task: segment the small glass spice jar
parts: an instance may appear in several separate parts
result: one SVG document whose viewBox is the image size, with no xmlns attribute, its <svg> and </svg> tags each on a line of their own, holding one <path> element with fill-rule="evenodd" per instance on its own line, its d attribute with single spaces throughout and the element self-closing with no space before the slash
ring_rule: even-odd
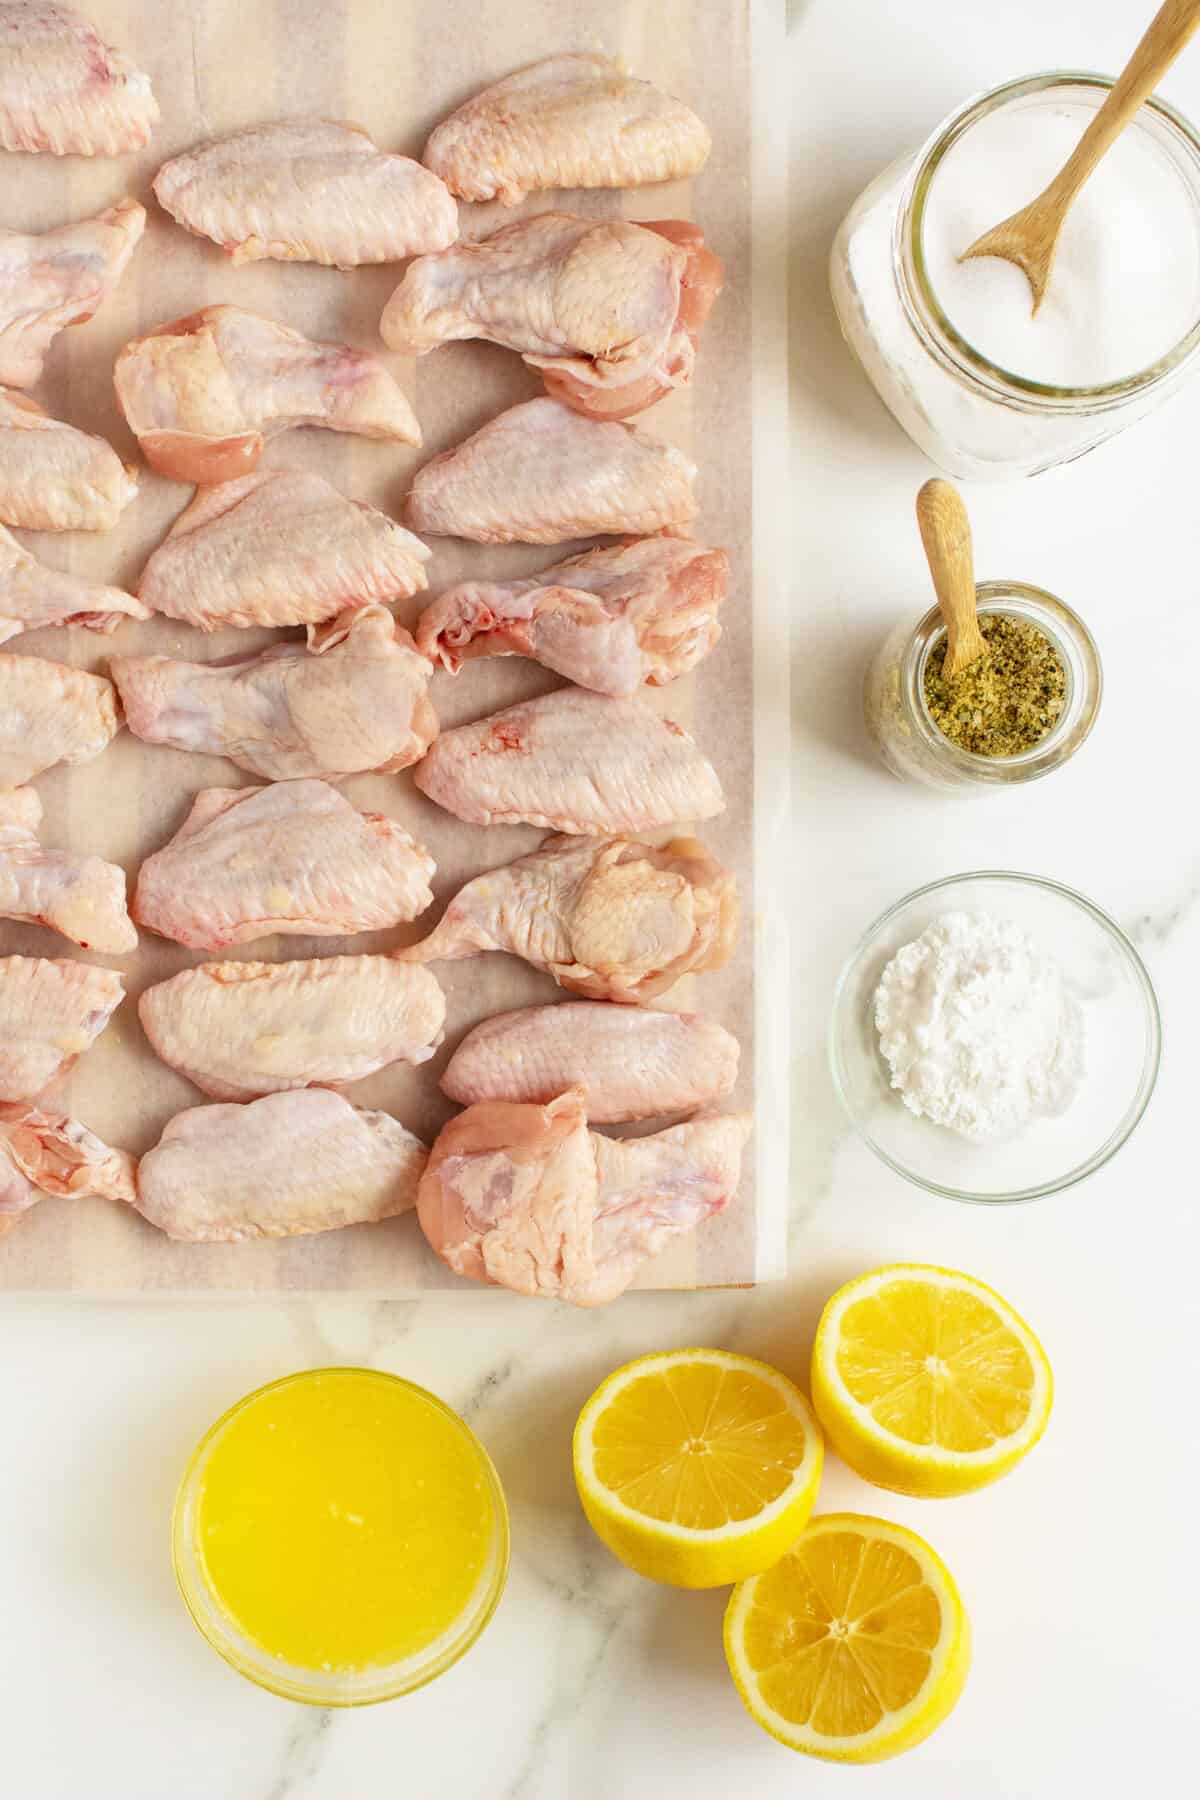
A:
<svg viewBox="0 0 1200 1800">
<path fill-rule="evenodd" d="M 903 622 L 889 635 L 869 667 L 864 685 L 864 709 L 868 729 L 887 766 L 899 777 L 944 790 L 1002 787 L 1038 779 L 1064 764 L 1086 739 L 1096 719 L 1104 683 L 1098 649 L 1082 618 L 1061 600 L 1039 588 L 1016 582 L 992 581 L 976 585 L 977 609 L 980 620 L 998 613 L 1026 623 L 1045 635 L 1062 663 L 1065 687 L 1062 709 L 1049 731 L 1030 748 L 1012 756 L 984 756 L 965 750 L 946 736 L 934 720 L 925 699 L 925 676 L 930 657 L 945 640 L 945 627 L 938 607 L 931 608 L 914 627 Z"/>
</svg>

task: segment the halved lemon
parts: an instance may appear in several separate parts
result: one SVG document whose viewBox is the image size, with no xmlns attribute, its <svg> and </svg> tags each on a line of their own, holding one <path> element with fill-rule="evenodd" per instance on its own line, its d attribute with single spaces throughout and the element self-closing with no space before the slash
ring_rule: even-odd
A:
<svg viewBox="0 0 1200 1800">
<path fill-rule="evenodd" d="M 860 1763 L 880 1761 L 917 1745 L 945 1720 L 961 1694 L 970 1664 L 970 1625 L 952 1577 L 931 1548 L 913 1532 L 878 1519 L 848 1513 L 818 1516 L 775 1566 L 735 1587 L 725 1617 L 726 1658 L 741 1698 L 758 1725 L 791 1748 L 826 1759 Z"/>
<path fill-rule="evenodd" d="M 1004 1299 L 972 1276 L 927 1265 L 895 1263 L 848 1283 L 828 1301 L 819 1324 L 812 1360 L 813 1404 L 831 1443 L 856 1474 L 877 1485 L 914 1496 L 944 1497 L 976 1490 L 1008 1472 L 1036 1444 L 1050 1418 L 1053 1390 L 1051 1369 L 1037 1337 Z"/>
<path fill-rule="evenodd" d="M 623 1562 L 649 1579 L 690 1588 L 721 1586 L 770 1567 L 798 1535 L 812 1513 L 823 1461 L 822 1435 L 806 1398 L 788 1378 L 759 1360 L 723 1351 L 693 1348 L 644 1356 L 618 1369 L 593 1393 L 579 1416 L 574 1435 L 575 1478 L 584 1512 L 600 1538 Z"/>
</svg>

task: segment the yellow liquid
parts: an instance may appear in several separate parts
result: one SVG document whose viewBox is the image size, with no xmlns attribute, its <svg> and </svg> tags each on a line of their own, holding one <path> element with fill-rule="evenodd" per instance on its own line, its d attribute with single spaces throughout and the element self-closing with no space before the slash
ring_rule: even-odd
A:
<svg viewBox="0 0 1200 1800">
<path fill-rule="evenodd" d="M 205 1461 L 196 1504 L 196 1542 L 201 1568 L 218 1605 L 242 1632 L 268 1654 L 315 1671 L 360 1671 L 393 1663 L 425 1649 L 455 1624 L 475 1595 L 494 1552 L 496 1525 L 487 1466 L 462 1424 L 420 1391 L 371 1371 L 348 1369 L 302 1375 L 252 1396 L 219 1431 Z"/>
</svg>

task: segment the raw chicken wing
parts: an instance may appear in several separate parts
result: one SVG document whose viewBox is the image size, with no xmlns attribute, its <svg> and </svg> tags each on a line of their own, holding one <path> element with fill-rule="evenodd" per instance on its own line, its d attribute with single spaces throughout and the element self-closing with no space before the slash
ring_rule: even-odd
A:
<svg viewBox="0 0 1200 1800">
<path fill-rule="evenodd" d="M 672 1239 L 726 1209 L 735 1196 L 740 1182 L 742 1152 L 754 1125 L 750 1113 L 697 1118 L 642 1139 L 614 1140 L 592 1133 L 596 1154 L 599 1192 L 591 1245 L 597 1273 L 580 1304 L 595 1305 L 617 1297 L 635 1276 L 646 1257 L 659 1253 Z"/>
<path fill-rule="evenodd" d="M 47 1113 L 27 1104 L 4 1104 L 0 1106 L 0 1237 L 46 1194 L 73 1198 L 95 1196 L 131 1203 L 135 1200 L 135 1160 L 125 1152 L 110 1148 L 78 1121 L 60 1113 Z"/>
<path fill-rule="evenodd" d="M 44 0 L 0 0 L 0 148 L 12 151 L 47 152 L 59 155 L 118 155 L 143 148 L 160 116 L 148 77 L 117 50 L 105 44 L 91 23 L 72 8 Z"/>
<path fill-rule="evenodd" d="M 272 1092 L 311 1086 L 342 1086 L 362 1078 L 394 1061 L 425 1062 L 439 1044 L 446 1011 L 438 981 L 426 970 L 404 966 L 385 956 L 359 955 L 276 963 L 242 961 L 202 964 L 145 990 L 139 1002 L 139 1015 L 148 1039 L 160 1057 L 217 1100 L 246 1100 Z"/>
<path fill-rule="evenodd" d="M 738 1041 L 722 1027 L 695 1014 L 680 1014 L 597 1002 L 582 1001 L 524 1008 L 491 1017 L 466 1034 L 441 1078 L 442 1091 L 462 1105 L 490 1101 L 547 1103 L 570 1088 L 579 1089 L 589 1121 L 601 1123 L 628 1121 L 693 1110 L 729 1093 L 736 1082 L 739 1057 Z"/>
<path fill-rule="evenodd" d="M 88 321 L 118 283 L 144 231 L 146 214 L 139 204 L 127 199 L 88 219 L 38 235 L 0 229 L 0 386 L 26 388 L 39 380 L 48 347 L 62 328 Z"/>
<path fill-rule="evenodd" d="M 126 910 L 124 869 L 93 856 L 79 856 L 67 850 L 43 850 L 36 835 L 43 816 L 41 800 L 32 787 L 0 794 L 0 916 L 42 924 L 85 948 L 112 955 L 126 954 L 137 946 L 137 934 Z"/>
<path fill-rule="evenodd" d="M 198 793 L 187 820 L 168 845 L 141 864 L 132 910 L 139 923 L 194 949 L 218 950 L 276 933 L 335 937 L 388 928 L 415 918 L 432 903 L 429 881 L 435 870 L 434 860 L 401 826 L 379 814 L 359 812 L 338 790 L 320 780 L 300 780 L 244 789 L 207 789 Z"/>
<path fill-rule="evenodd" d="M 438 730 L 437 718 L 425 694 L 433 668 L 384 607 L 365 607 L 352 612 L 320 635 L 311 651 L 302 644 L 278 644 L 265 651 L 204 664 L 157 656 L 112 658 L 110 666 L 132 732 L 145 741 L 224 756 L 267 781 L 317 777 L 334 779 L 369 770 L 391 773 L 422 758 Z"/>
<path fill-rule="evenodd" d="M 729 564 L 727 554 L 684 539 L 662 536 L 587 551 L 533 577 L 509 582 L 465 581 L 441 594 L 423 613 L 414 632 L 419 650 L 453 673 L 472 657 L 516 654 L 532 658 L 583 687 L 617 697 L 631 696 L 642 683 L 665 685 L 696 666 L 721 637 L 717 611 L 727 595 Z"/>
<path fill-rule="evenodd" d="M 717 772 L 682 727 L 660 716 L 639 700 L 608 698 L 571 686 L 444 733 L 414 776 L 419 788 L 442 807 L 471 824 L 528 823 L 568 833 L 599 836 L 712 817 L 725 807 Z"/>
<path fill-rule="evenodd" d="M 453 899 L 435 930 L 424 941 L 392 953 L 402 961 L 456 960 L 493 950 L 514 953 L 551 976 L 560 986 L 593 999 L 638 1003 L 667 991 L 681 976 L 725 965 L 737 932 L 738 906 L 735 879 L 694 839 L 676 840 L 660 849 L 622 839 L 591 840 L 551 837 L 536 853 L 469 881 Z"/>
<path fill-rule="evenodd" d="M 79 625 L 101 633 L 112 633 L 126 616 L 138 619 L 150 618 L 150 609 L 122 590 L 96 584 L 39 563 L 4 526 L 0 525 L 0 645 L 25 632 L 46 626 Z M 0 738 L 4 737 L 4 727 L 0 724 Z"/>
<path fill-rule="evenodd" d="M 509 408 L 455 449 L 434 458 L 417 473 L 405 505 L 405 520 L 414 531 L 491 543 L 525 542 L 550 544 L 594 534 L 643 535 L 686 527 L 696 516 L 695 465 L 676 448 L 630 425 L 587 418 L 549 398 L 540 398 Z"/>
<path fill-rule="evenodd" d="M 458 237 L 457 207 L 438 176 L 406 157 L 380 152 L 365 129 L 352 123 L 314 118 L 297 118 L 240 130 L 200 146 L 165 163 L 152 184 L 159 203 L 188 231 L 214 240 L 236 264 L 263 259 L 313 262 L 345 268 L 394 261 L 446 248 Z"/>
<path fill-rule="evenodd" d="M 471 1107 L 448 1123 L 435 1142 L 417 1194 L 418 1219 L 432 1247 L 455 1273 L 531 1296 L 557 1298 L 585 1307 L 607 1303 L 625 1290 L 643 1261 L 730 1204 L 738 1188 L 742 1148 L 752 1126 L 748 1114 L 698 1120 L 646 1138 L 617 1143 L 588 1131 L 582 1095 L 573 1089 L 545 1106 L 491 1102 Z"/>
<path fill-rule="evenodd" d="M 266 440 L 294 426 L 313 425 L 371 438 L 420 445 L 422 434 L 400 386 L 377 356 L 342 344 L 312 341 L 296 331 L 235 305 L 215 305 L 161 327 L 127 345 L 118 358 L 113 377 L 124 414 L 150 466 L 170 479 L 205 484 L 230 480 L 256 469 Z"/>
<path fill-rule="evenodd" d="M 273 1094 L 248 1105 L 206 1105 L 177 1114 L 138 1168 L 136 1206 L 143 1216 L 172 1239 L 191 1242 L 228 1242 L 311 1234 L 385 1219 L 413 1208 L 427 1153 L 425 1146 L 389 1114 L 355 1108 L 341 1096 L 323 1088 Z"/>
<path fill-rule="evenodd" d="M 139 598 L 154 611 L 211 632 L 226 626 L 280 626 L 323 623 L 354 607 L 407 597 L 428 584 L 423 564 L 431 554 L 423 543 L 381 511 L 346 497 L 319 475 L 289 470 L 263 471 L 200 490 L 147 563 L 138 586 Z"/>
<path fill-rule="evenodd" d="M 0 388 L 0 523 L 28 529 L 57 531 L 110 530 L 137 493 L 137 481 L 107 442 L 50 416 L 28 395 Z"/>
<path fill-rule="evenodd" d="M 620 419 L 640 411 L 691 378 L 697 334 L 721 286 L 721 262 L 706 248 L 700 228 L 679 220 L 644 226 L 623 220 L 598 221 L 564 213 L 546 213 L 511 224 L 482 242 L 465 244 L 414 261 L 385 308 L 380 327 L 385 343 L 407 355 L 421 355 L 446 342 L 479 337 L 519 352 L 530 366 L 541 371 L 551 392 L 579 411 Z"/>
<path fill-rule="evenodd" d="M 102 1032 L 125 993 L 121 978 L 111 970 L 67 960 L 11 956 L 0 959 L 0 1101 L 35 1100 L 52 1081 L 66 1072 Z"/>
<path fill-rule="evenodd" d="M 460 199 L 518 204 L 529 191 L 548 188 L 626 188 L 690 177 L 704 167 L 712 142 L 704 124 L 689 108 L 648 82 L 629 77 L 615 60 L 594 53 L 556 55 L 532 64 L 475 95 L 434 129 L 422 157 Z"/>
<path fill-rule="evenodd" d="M 0 657 L 0 791 L 26 786 L 35 776 L 58 763 L 78 764 L 96 758 L 119 730 L 115 693 L 111 681 L 43 658 L 7 654 Z M 92 596 L 110 596 L 116 590 L 88 589 Z M 6 597 L 0 601 L 0 611 L 11 604 Z M 51 571 L 44 572 L 51 581 L 55 579 Z"/>
</svg>

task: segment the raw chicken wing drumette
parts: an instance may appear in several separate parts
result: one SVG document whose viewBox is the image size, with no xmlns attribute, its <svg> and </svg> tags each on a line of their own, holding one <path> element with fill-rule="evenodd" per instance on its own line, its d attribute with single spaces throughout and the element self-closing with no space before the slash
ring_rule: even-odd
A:
<svg viewBox="0 0 1200 1800">
<path fill-rule="evenodd" d="M 294 426 L 311 425 L 371 438 L 420 445 L 421 435 L 410 405 L 390 372 L 377 356 L 339 343 L 314 342 L 296 331 L 240 307 L 219 304 L 161 326 L 124 347 L 113 372 L 119 402 L 147 460 L 156 471 L 173 480 L 209 484 L 251 473 L 258 466 L 266 440 Z"/>
<path fill-rule="evenodd" d="M 599 221 L 564 213 L 546 213 L 512 224 L 482 242 L 463 244 L 413 262 L 385 309 L 379 326 L 386 344 L 407 355 L 421 355 L 445 342 L 475 338 L 496 342 L 521 354 L 529 366 L 541 372 L 550 393 L 583 413 L 614 419 L 629 418 L 691 379 L 698 334 L 721 287 L 722 263 L 705 245 L 701 228 L 682 220 L 643 225 L 623 220 Z"/>
<path fill-rule="evenodd" d="M 451 902 L 438 925 L 425 940 L 392 954 L 405 961 L 456 960 L 489 951 L 509 951 L 549 974 L 560 986 L 590 998 L 636 1003 L 664 993 L 684 974 L 720 967 L 728 960 L 737 931 L 738 907 L 735 880 L 695 839 L 675 840 L 660 849 L 621 838 L 595 840 L 553 836 L 536 853 L 469 881 Z"/>
</svg>

